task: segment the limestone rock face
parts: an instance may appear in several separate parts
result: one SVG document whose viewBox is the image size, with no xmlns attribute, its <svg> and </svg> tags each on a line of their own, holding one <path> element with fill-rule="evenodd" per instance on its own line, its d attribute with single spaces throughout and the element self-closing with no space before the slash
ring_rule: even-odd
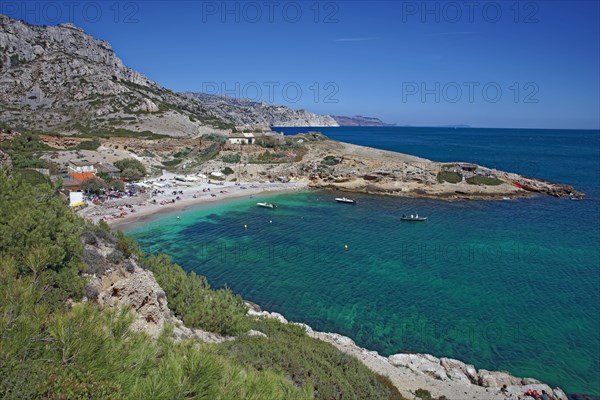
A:
<svg viewBox="0 0 600 400">
<path fill-rule="evenodd" d="M 115 247 L 114 239 L 108 234 L 95 234 L 91 232 L 87 232 L 82 235 L 82 240 L 84 244 L 83 257 L 87 265 L 87 273 L 91 275 L 85 292 L 88 296 L 102 305 L 127 309 L 131 311 L 135 318 L 130 329 L 139 332 L 144 332 L 154 338 L 158 337 L 162 331 L 166 322 L 171 320 L 172 314 L 168 307 L 166 295 L 156 281 L 151 271 L 141 268 L 134 257 L 126 257 L 119 251 Z"/>
<path fill-rule="evenodd" d="M 117 128 L 135 132 L 149 131 L 172 136 L 197 136 L 210 127 L 212 132 L 231 128 L 242 121 L 249 126 L 308 126 L 313 125 L 338 126 L 332 118 L 287 108 L 270 106 L 260 107 L 250 104 L 222 103 L 175 93 L 162 87 L 145 76 L 125 66 L 108 42 L 94 38 L 72 24 L 53 26 L 35 26 L 0 15 L 0 119 L 26 128 L 65 133 L 92 133 L 96 130 L 110 131 Z"/>
<path fill-rule="evenodd" d="M 521 379 L 514 377 L 509 374 L 504 372 L 488 371 L 483 369 L 478 371 L 479 382 L 480 386 L 487 387 L 501 387 L 506 384 L 507 386 L 521 384 Z"/>
<path fill-rule="evenodd" d="M 143 99 L 141 104 L 134 109 L 134 111 L 138 111 L 151 113 L 155 113 L 159 111 L 159 107 L 151 100 L 147 98 Z"/>
<path fill-rule="evenodd" d="M 132 330 L 144 332 L 154 338 L 158 337 L 162 331 L 166 320 L 170 317 L 170 312 L 168 308 L 165 294 L 154 279 L 151 272 L 140 268 L 136 265 L 133 272 L 107 287 L 99 293 L 98 302 L 107 305 L 116 305 L 129 308 L 134 311 L 135 319 L 132 325 Z"/>
<path fill-rule="evenodd" d="M 134 318 L 131 329 L 137 332 L 143 332 L 152 338 L 158 338 L 167 323 L 173 326 L 173 335 L 176 340 L 195 339 L 209 343 L 220 343 L 227 340 L 233 340 L 233 337 L 227 337 L 197 329 L 188 328 L 169 309 L 166 295 L 157 282 L 152 272 L 145 269 L 140 265 L 135 257 L 126 257 L 117 249 L 114 237 L 108 233 L 87 231 L 81 235 L 81 240 L 84 245 L 83 260 L 86 264 L 85 272 L 90 276 L 86 288 L 87 301 L 95 301 L 100 305 L 130 310 Z"/>
<path fill-rule="evenodd" d="M 294 110 L 287 107 L 270 105 L 263 102 L 261 103 L 248 100 L 202 93 L 185 93 L 185 95 L 210 109 L 222 118 L 232 120 L 236 126 L 248 126 L 257 128 L 282 127 L 334 127 L 339 126 L 335 119 L 330 116 L 323 116 L 308 112 L 304 110 Z"/>
</svg>

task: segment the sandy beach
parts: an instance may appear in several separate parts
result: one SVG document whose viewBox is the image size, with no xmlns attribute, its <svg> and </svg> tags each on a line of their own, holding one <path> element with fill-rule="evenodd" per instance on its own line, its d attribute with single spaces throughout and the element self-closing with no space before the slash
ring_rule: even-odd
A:
<svg viewBox="0 0 600 400">
<path fill-rule="evenodd" d="M 258 196 L 266 194 L 273 194 L 305 190 L 309 187 L 302 181 L 285 183 L 279 182 L 241 182 L 237 184 L 233 182 L 218 182 L 184 181 L 176 180 L 174 174 L 165 173 L 162 177 L 144 182 L 149 186 L 144 193 L 95 204 L 88 202 L 87 206 L 78 212 L 79 215 L 94 222 L 105 220 L 113 229 L 118 230 L 140 223 L 151 218 L 157 214 L 181 211 L 202 204 L 219 203 L 238 198 Z M 152 186 L 153 183 L 161 185 L 161 187 Z"/>
</svg>

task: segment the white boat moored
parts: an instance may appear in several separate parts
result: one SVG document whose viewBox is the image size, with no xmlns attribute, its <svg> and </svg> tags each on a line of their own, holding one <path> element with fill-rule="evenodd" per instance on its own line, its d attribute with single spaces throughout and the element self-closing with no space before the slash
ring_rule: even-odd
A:
<svg viewBox="0 0 600 400">
<path fill-rule="evenodd" d="M 335 198 L 335 201 L 341 203 L 355 204 L 356 202 L 357 201 L 344 197 L 340 198 Z"/>
<path fill-rule="evenodd" d="M 427 219 L 427 217 L 419 217 L 419 215 L 418 214 L 412 215 L 412 214 L 408 216 L 406 215 L 402 215 L 401 220 L 406 221 L 420 222 L 428 220 Z"/>
<path fill-rule="evenodd" d="M 273 209 L 277 207 L 275 204 L 269 203 L 260 202 L 256 204 L 258 205 L 257 206 L 265 208 L 269 208 Z"/>
</svg>

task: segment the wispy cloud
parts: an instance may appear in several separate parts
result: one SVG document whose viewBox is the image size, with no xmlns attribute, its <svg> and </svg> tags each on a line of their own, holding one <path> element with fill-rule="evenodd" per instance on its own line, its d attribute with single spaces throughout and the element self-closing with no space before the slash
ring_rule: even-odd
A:
<svg viewBox="0 0 600 400">
<path fill-rule="evenodd" d="M 355 38 L 340 38 L 333 40 L 336 42 L 349 42 L 366 41 L 370 41 L 375 40 L 378 38 L 368 37 L 359 37 Z"/>
<path fill-rule="evenodd" d="M 426 36 L 432 37 L 437 36 L 455 36 L 474 35 L 478 34 L 481 32 L 471 31 L 456 31 L 452 32 L 447 32 L 433 33 Z"/>
</svg>

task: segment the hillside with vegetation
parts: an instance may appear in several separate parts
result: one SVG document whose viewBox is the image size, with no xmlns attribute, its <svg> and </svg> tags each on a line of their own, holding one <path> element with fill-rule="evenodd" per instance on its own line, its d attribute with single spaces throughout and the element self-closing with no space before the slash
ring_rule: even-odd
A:
<svg viewBox="0 0 600 400">
<path fill-rule="evenodd" d="M 111 233 L 105 225 L 97 226 L 86 223 L 69 210 L 58 188 L 46 183 L 31 185 L 19 177 L 2 172 L 0 178 L 0 300 L 0 398 L 9 399 L 38 398 L 61 399 L 174 399 L 178 398 L 201 399 L 401 399 L 397 389 L 385 378 L 370 371 L 355 358 L 345 355 L 331 345 L 309 337 L 304 330 L 296 326 L 249 316 L 244 302 L 227 289 L 212 290 L 205 278 L 186 273 L 164 256 L 145 257 L 132 239 Z M 93 280 L 116 271 L 123 275 L 143 267 L 153 272 L 176 316 L 182 318 L 185 324 L 228 337 L 221 343 L 205 343 L 193 337 L 176 339 L 172 333 L 176 327 L 166 323 L 156 339 L 132 328 L 137 310 L 102 303 Z M 246 336 L 251 329 L 261 334 Z M 95 247 L 99 253 L 89 252 Z"/>
</svg>

